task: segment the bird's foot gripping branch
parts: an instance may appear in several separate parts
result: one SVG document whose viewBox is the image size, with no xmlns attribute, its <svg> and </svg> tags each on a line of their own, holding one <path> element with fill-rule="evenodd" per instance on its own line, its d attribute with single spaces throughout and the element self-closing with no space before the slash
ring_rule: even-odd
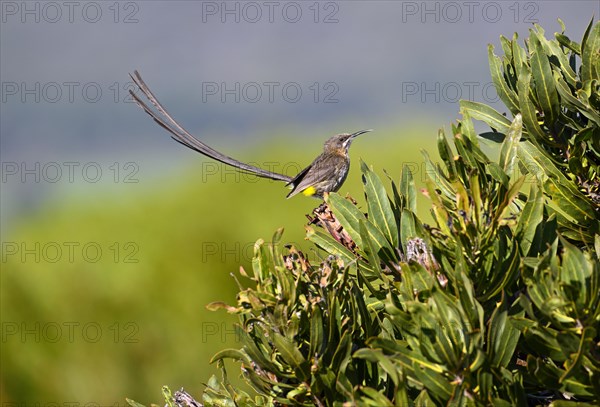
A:
<svg viewBox="0 0 600 407">
<path fill-rule="evenodd" d="M 461 104 L 462 120 L 453 125 L 451 138 L 439 131 L 438 150 L 442 163 L 436 164 L 424 153 L 428 176 L 423 191 L 430 201 L 430 225 L 417 216 L 417 190 L 411 174 L 405 167 L 398 182 L 384 182 L 365 163 L 362 167 L 366 206 L 361 207 L 335 193 L 329 194 L 307 228 L 307 238 L 323 252 L 323 261 L 310 263 L 296 247 L 281 247 L 281 230 L 276 233 L 271 244 L 257 241 L 250 273 L 241 272 L 250 286 L 239 292 L 237 304 L 225 309 L 240 316 L 237 329 L 242 346 L 217 353 L 212 361 L 223 367 L 223 359 L 236 360 L 248 389 L 231 386 L 224 368 L 222 378 L 212 378 L 201 396 L 203 405 L 361 405 L 368 406 L 453 405 L 520 405 L 591 406 L 600 403 L 600 234 L 600 208 L 596 196 L 600 155 L 600 25 L 589 25 L 580 44 L 559 33 L 554 40 L 546 39 L 540 26 L 532 30 L 524 50 L 517 39 L 501 38 L 503 57 L 489 53 L 493 81 L 512 119 L 485 105 L 468 102 Z M 499 159 L 491 159 L 482 150 L 472 119 L 482 120 L 493 129 L 482 136 L 499 142 Z"/>
</svg>

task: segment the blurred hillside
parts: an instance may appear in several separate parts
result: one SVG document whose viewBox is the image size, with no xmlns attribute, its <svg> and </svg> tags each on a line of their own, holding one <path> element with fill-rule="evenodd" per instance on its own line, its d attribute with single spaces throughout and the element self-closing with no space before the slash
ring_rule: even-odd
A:
<svg viewBox="0 0 600 407">
<path fill-rule="evenodd" d="M 285 227 L 284 240 L 300 247 L 316 262 L 320 255 L 304 238 L 305 215 L 318 205 L 318 200 L 302 197 L 286 200 L 284 184 L 236 174 L 190 153 L 194 164 L 178 173 L 162 176 L 127 190 L 123 186 L 100 188 L 83 185 L 74 193 L 63 195 L 44 209 L 20 220 L 3 246 L 2 297 L 2 400 L 29 404 L 71 401 L 114 405 L 129 397 L 143 403 L 160 403 L 159 386 L 184 387 L 193 394 L 216 370 L 207 363 L 214 353 L 234 344 L 233 321 L 225 312 L 208 312 L 204 306 L 211 301 L 234 302 L 238 286 L 230 274 L 241 266 L 250 268 L 253 244 L 259 237 L 269 241 L 276 228 Z M 403 164 L 415 166 L 419 182 L 420 148 L 431 149 L 435 142 L 435 132 L 430 129 L 397 129 L 392 131 L 378 130 L 356 140 L 351 149 L 352 170 L 341 191 L 361 200 L 359 160 L 363 159 L 384 177 L 384 170 L 397 181 Z M 266 141 L 246 151 L 231 152 L 235 157 L 294 168 L 297 163 L 278 161 L 272 157 L 297 157 L 299 165 L 306 165 L 320 152 L 321 144 L 292 138 Z"/>
<path fill-rule="evenodd" d="M 3 170 L 0 231 L 4 236 L 12 230 L 15 218 L 23 217 L 64 192 L 54 184 L 20 181 L 11 171 L 16 163 L 29 169 L 44 165 L 97 162 L 109 177 L 111 163 L 139 162 L 142 172 L 149 157 L 167 154 L 177 157 L 177 150 L 165 148 L 161 137 L 149 137 L 148 131 L 155 131 L 154 124 L 144 120 L 126 95 L 131 83 L 127 74 L 138 68 L 157 96 L 184 125 L 212 143 L 216 137 L 227 136 L 227 142 L 219 145 L 229 151 L 232 145 L 248 144 L 260 132 L 280 125 L 280 137 L 293 129 L 316 136 L 334 120 L 351 128 L 414 121 L 419 115 L 440 124 L 455 119 L 459 99 L 477 100 L 499 108 L 499 100 L 491 86 L 485 46 L 488 42 L 500 47 L 499 36 L 517 32 L 523 39 L 534 22 L 542 24 L 549 33 L 560 30 L 559 17 L 570 27 L 570 35 L 580 38 L 591 15 L 598 15 L 598 0 L 563 1 L 481 2 L 306 1 L 278 3 L 271 16 L 267 2 L 155 1 L 95 2 L 2 2 L 0 32 L 0 80 L 2 88 L 0 131 L 0 162 L 9 166 Z M 309 146 L 320 141 L 318 137 L 311 138 Z"/>
</svg>

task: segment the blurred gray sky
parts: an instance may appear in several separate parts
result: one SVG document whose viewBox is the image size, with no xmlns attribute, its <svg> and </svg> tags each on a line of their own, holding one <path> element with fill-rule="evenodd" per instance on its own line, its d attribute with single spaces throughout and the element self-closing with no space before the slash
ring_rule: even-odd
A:
<svg viewBox="0 0 600 407">
<path fill-rule="evenodd" d="M 215 1 L 99 1 L 93 2 L 1 1 L 0 55 L 1 105 L 2 217 L 3 229 L 10 218 L 42 203 L 49 196 L 66 193 L 81 181 L 89 182 L 98 166 L 103 173 L 101 181 L 124 177 L 127 162 L 135 162 L 140 174 L 178 165 L 174 158 L 191 158 L 191 154 L 171 142 L 163 131 L 126 99 L 130 73 L 136 68 L 172 114 L 194 133 L 224 151 L 239 151 L 240 145 L 258 140 L 262 135 L 286 137 L 284 129 L 300 129 L 317 144 L 336 132 L 401 125 L 424 119 L 438 127 L 458 118 L 458 98 L 494 103 L 495 94 L 489 86 L 487 43 L 499 44 L 499 36 L 518 32 L 523 39 L 535 21 L 544 27 L 548 38 L 561 29 L 556 19 L 562 17 L 570 37 L 578 42 L 593 14 L 599 16 L 599 1 L 555 1 L 454 1 L 440 2 L 362 1 Z M 109 167 L 116 162 L 121 174 Z M 93 172 L 82 176 L 82 168 Z M 68 179 L 72 168 L 74 182 Z"/>
</svg>

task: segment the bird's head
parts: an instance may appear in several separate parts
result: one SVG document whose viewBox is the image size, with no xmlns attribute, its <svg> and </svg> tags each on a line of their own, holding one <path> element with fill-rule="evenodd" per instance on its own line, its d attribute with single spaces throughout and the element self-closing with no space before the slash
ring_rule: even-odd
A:
<svg viewBox="0 0 600 407">
<path fill-rule="evenodd" d="M 368 130 L 363 130 L 353 133 L 345 133 L 339 134 L 330 138 L 325 142 L 324 147 L 324 151 L 331 152 L 339 152 L 347 154 L 349 148 L 353 139 L 362 134 L 373 131 L 370 129 Z"/>
</svg>

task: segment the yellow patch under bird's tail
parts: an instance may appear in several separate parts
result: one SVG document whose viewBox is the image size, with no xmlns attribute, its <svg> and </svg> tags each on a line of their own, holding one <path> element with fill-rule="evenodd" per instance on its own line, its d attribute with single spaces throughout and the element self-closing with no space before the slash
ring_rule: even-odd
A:
<svg viewBox="0 0 600 407">
<path fill-rule="evenodd" d="M 310 186 L 308 187 L 302 191 L 302 194 L 306 196 L 313 196 L 317 191 L 315 187 L 314 186 Z"/>
</svg>

